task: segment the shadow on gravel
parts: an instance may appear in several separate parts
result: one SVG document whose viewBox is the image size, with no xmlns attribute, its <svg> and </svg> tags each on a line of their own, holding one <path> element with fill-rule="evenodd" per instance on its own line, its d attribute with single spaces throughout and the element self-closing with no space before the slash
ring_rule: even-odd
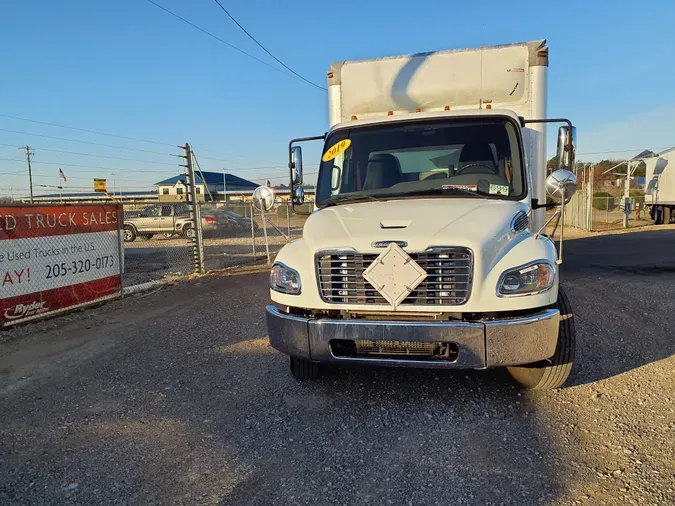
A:
<svg viewBox="0 0 675 506">
<path fill-rule="evenodd" d="M 275 402 L 259 406 L 244 422 L 245 435 L 237 439 L 238 453 L 254 464 L 255 470 L 222 499 L 221 504 L 411 504 L 550 504 L 564 492 L 566 482 L 556 468 L 554 439 L 541 424 L 527 394 L 518 391 L 503 372 L 464 372 L 403 369 L 331 368 L 320 381 L 299 383 L 291 378 L 286 358 L 274 353 L 266 359 L 269 382 L 275 384 Z M 254 390 L 245 384 L 238 387 L 248 391 Z"/>
<path fill-rule="evenodd" d="M 675 354 L 675 341 L 672 337 L 675 326 L 675 230 L 666 230 L 592 237 L 569 241 L 565 245 L 561 279 L 567 291 L 574 310 L 577 332 L 577 357 L 569 386 L 586 384 L 615 376 L 669 357 Z"/>
</svg>

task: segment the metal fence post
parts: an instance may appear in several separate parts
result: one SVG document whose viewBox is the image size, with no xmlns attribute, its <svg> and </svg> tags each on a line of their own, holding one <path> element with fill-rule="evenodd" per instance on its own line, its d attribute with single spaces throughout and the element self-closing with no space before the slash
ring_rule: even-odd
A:
<svg viewBox="0 0 675 506">
<path fill-rule="evenodd" d="M 263 222 L 263 229 L 265 240 L 267 259 L 268 264 L 272 263 L 271 262 L 269 248 L 269 242 L 267 232 L 267 222 L 266 213 L 263 211 L 261 211 L 262 218 Z"/>
<path fill-rule="evenodd" d="M 195 272 L 200 273 L 205 273 L 204 264 L 204 255 L 202 239 L 202 228 L 200 207 L 197 201 L 195 178 L 194 169 L 192 163 L 192 152 L 189 144 L 185 143 L 184 150 L 185 148 L 186 170 L 186 181 L 188 188 L 188 203 L 190 207 L 190 215 L 192 222 L 192 227 L 195 232 L 192 240 L 193 244 L 194 264 Z"/>
<path fill-rule="evenodd" d="M 254 258 L 256 258 L 255 237 L 255 230 L 254 217 L 255 219 L 253 205 L 251 202 L 250 207 L 250 213 L 251 227 L 252 249 L 252 253 Z"/>
<path fill-rule="evenodd" d="M 288 230 L 288 240 L 290 243 L 291 239 L 291 209 L 287 202 L 286 207 L 287 220 Z"/>
<path fill-rule="evenodd" d="M 588 208 L 587 215 L 587 230 L 592 232 L 593 226 L 593 203 L 594 169 L 594 165 L 589 168 L 589 173 L 587 187 Z"/>
<path fill-rule="evenodd" d="M 117 233 L 118 255 L 118 259 L 120 271 L 120 295 L 123 296 L 124 294 L 124 243 L 122 233 L 122 224 L 124 217 L 124 209 L 122 205 L 118 203 L 117 208 Z"/>
</svg>

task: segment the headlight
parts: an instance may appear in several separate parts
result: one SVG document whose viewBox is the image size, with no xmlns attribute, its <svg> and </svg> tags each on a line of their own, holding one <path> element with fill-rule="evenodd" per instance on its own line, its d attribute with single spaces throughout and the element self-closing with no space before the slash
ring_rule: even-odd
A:
<svg viewBox="0 0 675 506">
<path fill-rule="evenodd" d="M 507 295 L 524 295 L 537 293 L 547 290 L 553 286 L 555 279 L 555 269 L 551 264 L 544 262 L 537 262 L 504 272 L 501 277 L 498 288 L 498 295 L 502 296 Z"/>
<path fill-rule="evenodd" d="M 272 290 L 287 294 L 297 295 L 301 293 L 301 287 L 300 276 L 298 272 L 281 263 L 276 263 L 271 267 L 270 278 L 270 286 Z"/>
</svg>

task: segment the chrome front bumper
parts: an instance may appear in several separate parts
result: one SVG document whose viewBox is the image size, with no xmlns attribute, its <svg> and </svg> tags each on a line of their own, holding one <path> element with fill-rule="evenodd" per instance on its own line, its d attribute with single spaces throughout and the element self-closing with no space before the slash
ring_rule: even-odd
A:
<svg viewBox="0 0 675 506">
<path fill-rule="evenodd" d="M 420 322 L 320 319 L 310 319 L 287 314 L 270 304 L 266 309 L 267 328 L 271 345 L 281 352 L 294 357 L 310 359 L 319 362 L 334 362 L 371 363 L 380 365 L 439 368 L 468 368 L 481 369 L 500 366 L 521 365 L 547 359 L 553 356 L 557 343 L 560 314 L 558 310 L 550 309 L 528 316 L 509 319 L 468 322 Z M 405 358 L 385 358 L 374 356 L 345 357 L 334 355 L 330 341 L 337 340 L 365 340 L 376 341 L 448 342 L 458 346 L 458 354 L 455 360 L 409 360 Z"/>
</svg>

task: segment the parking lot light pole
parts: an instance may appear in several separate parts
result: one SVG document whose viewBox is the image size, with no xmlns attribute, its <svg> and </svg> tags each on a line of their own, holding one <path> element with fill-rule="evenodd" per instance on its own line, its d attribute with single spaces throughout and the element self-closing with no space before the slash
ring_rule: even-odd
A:
<svg viewBox="0 0 675 506">
<path fill-rule="evenodd" d="M 227 193 L 226 178 L 226 169 L 223 168 L 223 198 L 224 206 L 228 205 L 227 204 L 227 196 L 226 191 Z"/>
</svg>

